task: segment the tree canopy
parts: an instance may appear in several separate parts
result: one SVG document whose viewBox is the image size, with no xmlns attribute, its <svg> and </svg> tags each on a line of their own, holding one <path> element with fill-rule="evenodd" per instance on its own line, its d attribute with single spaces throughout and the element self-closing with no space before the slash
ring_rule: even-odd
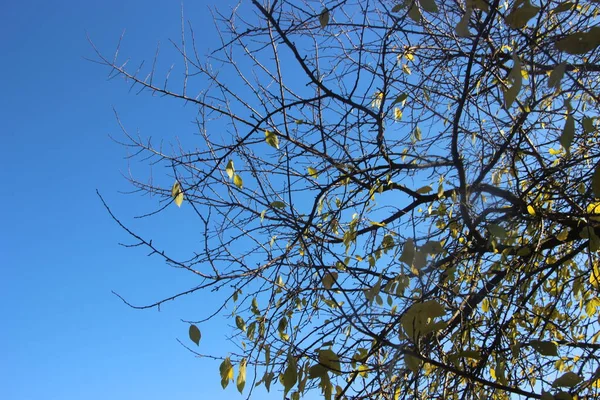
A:
<svg viewBox="0 0 600 400">
<path fill-rule="evenodd" d="M 125 141 L 145 163 L 162 165 L 170 183 L 166 187 L 131 176 L 131 184 L 141 192 L 158 195 L 156 213 L 167 207 L 181 207 L 179 224 L 194 224 L 203 238 L 186 259 L 177 259 L 151 239 L 152 232 L 135 232 L 111 213 L 135 240 L 167 264 L 190 271 L 190 290 L 143 307 L 154 307 L 179 296 L 219 289 L 229 294 L 225 302 L 192 318 L 188 336 L 205 355 L 200 339 L 203 321 L 218 314 L 231 315 L 233 340 L 240 344 L 221 356 L 220 376 L 223 388 L 233 381 L 245 396 L 257 385 L 280 386 L 286 398 L 297 399 L 312 390 L 327 399 L 432 399 L 519 398 L 566 399 L 600 397 L 600 145 L 600 1 L 518 0 L 514 1 L 356 0 L 318 1 L 253 0 L 214 14 L 222 47 L 202 56 L 194 26 L 183 20 L 179 65 L 166 81 L 154 69 L 135 68 L 98 52 L 99 61 L 143 91 L 175 98 L 193 106 L 201 144 L 169 153 L 124 130 Z"/>
</svg>

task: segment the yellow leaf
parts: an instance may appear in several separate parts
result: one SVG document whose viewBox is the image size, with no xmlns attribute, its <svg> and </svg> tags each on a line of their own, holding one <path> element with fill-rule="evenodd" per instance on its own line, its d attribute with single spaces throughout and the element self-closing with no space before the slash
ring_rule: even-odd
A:
<svg viewBox="0 0 600 400">
<path fill-rule="evenodd" d="M 236 186 L 240 189 L 244 188 L 243 187 L 243 181 L 241 177 L 237 174 L 235 174 L 233 178 L 233 181 L 235 185 Z"/>
<path fill-rule="evenodd" d="M 175 204 L 179 207 L 180 207 L 184 199 L 184 195 L 180 184 L 177 180 L 172 187 L 171 195 L 174 200 Z"/>
<path fill-rule="evenodd" d="M 327 368 L 333 372 L 337 374 L 341 373 L 341 368 L 339 358 L 337 354 L 330 349 L 323 349 L 318 351 L 318 357 L 319 363 Z"/>
<path fill-rule="evenodd" d="M 562 149 L 556 150 L 552 148 L 550 148 L 549 151 L 550 154 L 553 155 L 558 155 L 562 153 Z"/>
<path fill-rule="evenodd" d="M 407 75 L 411 75 L 411 71 L 409 67 L 407 66 L 409 65 L 403 64 L 402 67 L 403 72 L 407 74 Z"/>
<path fill-rule="evenodd" d="M 489 300 L 490 299 L 486 298 L 482 300 L 481 304 L 481 308 L 484 313 L 486 313 L 489 311 L 490 305 Z"/>
<path fill-rule="evenodd" d="M 394 110 L 394 118 L 396 121 L 400 121 L 403 115 L 403 113 L 401 109 L 397 107 L 395 107 Z"/>
<path fill-rule="evenodd" d="M 245 386 L 246 380 L 246 358 L 243 358 L 240 363 L 239 365 L 238 372 L 238 376 L 236 381 L 236 385 L 239 392 L 242 393 Z"/>
<path fill-rule="evenodd" d="M 233 380 L 234 376 L 233 367 L 229 358 L 228 356 L 221 364 L 219 368 L 220 372 L 221 380 L 221 384 L 224 390 L 227 386 L 228 386 L 229 382 Z"/>
<path fill-rule="evenodd" d="M 308 173 L 311 178 L 316 179 L 318 178 L 318 174 L 317 170 L 311 167 L 308 167 L 307 169 Z"/>
<path fill-rule="evenodd" d="M 279 149 L 279 142 L 277 134 L 273 131 L 267 130 L 265 130 L 265 137 L 266 143 L 270 145 L 272 147 Z"/>
<path fill-rule="evenodd" d="M 530 205 L 528 205 L 527 208 L 528 213 L 533 216 L 537 215 L 536 214 L 534 207 Z"/>
<path fill-rule="evenodd" d="M 232 160 L 229 160 L 229 161 L 226 166 L 226 172 L 229 178 L 232 179 L 234 179 L 233 178 L 235 171 L 234 165 Z"/>
</svg>

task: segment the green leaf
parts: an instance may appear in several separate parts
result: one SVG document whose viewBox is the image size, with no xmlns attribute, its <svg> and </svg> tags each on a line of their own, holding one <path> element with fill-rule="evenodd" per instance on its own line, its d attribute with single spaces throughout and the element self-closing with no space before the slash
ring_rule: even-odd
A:
<svg viewBox="0 0 600 400">
<path fill-rule="evenodd" d="M 552 386 L 557 387 L 568 387 L 570 388 L 575 386 L 583 380 L 582 378 L 573 372 L 569 371 L 564 374 L 553 382 Z"/>
<path fill-rule="evenodd" d="M 237 174 L 235 174 L 233 178 L 233 181 L 236 187 L 237 187 L 240 189 L 244 188 L 243 187 L 243 181 L 241 177 Z"/>
<path fill-rule="evenodd" d="M 583 125 L 583 129 L 586 134 L 588 133 L 592 133 L 595 129 L 594 122 L 594 118 L 589 117 L 584 115 L 582 125 Z"/>
<path fill-rule="evenodd" d="M 421 7 L 426 11 L 431 13 L 435 13 L 439 12 L 439 10 L 434 0 L 419 0 Z"/>
<path fill-rule="evenodd" d="M 414 137 L 416 141 L 420 141 L 422 139 L 422 135 L 420 127 L 417 126 L 414 131 Z"/>
<path fill-rule="evenodd" d="M 570 147 L 573 141 L 575 133 L 575 121 L 572 115 L 569 114 L 565 123 L 563 131 L 559 139 L 560 143 L 565 150 L 567 154 L 570 154 Z"/>
<path fill-rule="evenodd" d="M 506 239 L 508 236 L 506 230 L 501 226 L 496 224 L 490 223 L 487 227 L 488 230 L 493 237 L 499 239 Z"/>
<path fill-rule="evenodd" d="M 520 29 L 526 26 L 528 21 L 532 18 L 539 12 L 540 8 L 532 5 L 529 0 L 518 0 L 513 7 L 510 12 L 506 17 L 506 22 L 511 28 L 516 29 Z"/>
<path fill-rule="evenodd" d="M 267 392 L 270 392 L 270 386 L 272 381 L 274 377 L 274 373 L 272 372 L 265 372 L 263 379 L 265 386 L 265 387 L 267 390 Z"/>
<path fill-rule="evenodd" d="M 412 239 L 407 239 L 407 240 L 404 245 L 402 253 L 399 259 L 399 261 L 404 262 L 408 267 L 412 266 L 414 260 L 415 254 L 415 247 L 414 240 Z"/>
<path fill-rule="evenodd" d="M 558 13 L 568 11 L 572 9 L 575 5 L 576 4 L 570 1 L 566 1 L 562 3 L 558 5 L 558 6 L 551 10 L 551 13 Z"/>
<path fill-rule="evenodd" d="M 407 15 L 417 23 L 420 23 L 422 16 L 418 6 L 417 5 L 416 1 L 412 2 L 412 6 L 410 8 Z"/>
<path fill-rule="evenodd" d="M 287 368 L 281 376 L 281 380 L 284 387 L 284 397 L 288 393 L 291 388 L 293 388 L 297 381 L 298 374 L 297 373 L 297 364 L 295 358 L 291 355 L 289 355 L 288 358 Z"/>
<path fill-rule="evenodd" d="M 461 19 L 457 25 L 455 31 L 457 36 L 460 37 L 467 37 L 471 36 L 471 33 L 468 28 L 469 27 L 469 23 L 473 10 L 472 8 L 468 7 L 467 8 Z"/>
<path fill-rule="evenodd" d="M 181 206 L 184 199 L 184 195 L 180 184 L 177 180 L 173 185 L 172 188 L 171 195 L 174 200 L 175 204 L 179 207 Z"/>
<path fill-rule="evenodd" d="M 394 101 L 393 101 L 391 105 L 393 106 L 393 105 L 404 102 L 408 97 L 408 95 L 407 93 L 403 93 L 399 95 L 398 95 Z"/>
<path fill-rule="evenodd" d="M 235 171 L 234 165 L 232 160 L 229 160 L 229 161 L 226 166 L 226 170 L 225 168 L 227 174 L 230 179 L 233 179 Z"/>
<path fill-rule="evenodd" d="M 515 54 L 513 54 L 513 67 L 510 72 L 508 77 L 512 82 L 510 88 L 505 89 L 505 100 L 504 104 L 505 108 L 509 109 L 517 97 L 521 89 L 522 85 L 522 78 L 521 63 L 519 57 Z"/>
<path fill-rule="evenodd" d="M 592 191 L 594 195 L 594 197 L 599 198 L 600 198 L 600 164 L 598 164 L 595 169 L 594 173 L 592 177 Z"/>
<path fill-rule="evenodd" d="M 422 361 L 416 357 L 413 356 L 405 352 L 404 357 L 404 361 L 407 368 L 413 372 L 417 372 L 420 370 Z"/>
<path fill-rule="evenodd" d="M 393 13 L 399 12 L 403 7 L 404 9 L 404 3 L 398 3 L 400 4 L 396 4 L 391 10 L 391 12 L 395 12 Z"/>
<path fill-rule="evenodd" d="M 266 143 L 270 145 L 272 147 L 279 149 L 279 142 L 277 134 L 273 131 L 267 130 L 265 130 L 265 137 Z"/>
<path fill-rule="evenodd" d="M 319 17 L 319 21 L 321 28 L 325 28 L 329 23 L 330 17 L 330 13 L 328 9 L 329 8 L 324 8 L 320 14 Z"/>
<path fill-rule="evenodd" d="M 554 400 L 554 398 L 549 392 L 543 391 L 542 392 L 540 399 L 543 400 Z"/>
<path fill-rule="evenodd" d="M 322 283 L 324 288 L 328 290 L 332 288 L 334 283 L 336 282 L 338 277 L 338 273 L 336 272 L 328 272 L 323 276 Z"/>
<path fill-rule="evenodd" d="M 600 27 L 593 27 L 587 32 L 576 32 L 556 42 L 556 48 L 561 51 L 575 55 L 584 54 L 595 49 L 596 47 L 600 46 Z"/>
<path fill-rule="evenodd" d="M 478 9 L 482 11 L 489 12 L 489 5 L 483 0 L 467 0 L 467 7 L 471 7 L 474 9 Z"/>
<path fill-rule="evenodd" d="M 243 331 L 246 331 L 246 325 L 244 320 L 240 315 L 236 316 L 235 321 L 237 328 Z"/>
<path fill-rule="evenodd" d="M 230 381 L 233 381 L 234 375 L 233 369 L 233 365 L 232 365 L 229 357 L 227 357 L 221 364 L 219 368 L 220 371 L 221 381 L 222 388 L 225 389 L 228 385 Z"/>
<path fill-rule="evenodd" d="M 274 208 L 282 209 L 286 207 L 286 204 L 284 202 L 280 201 L 272 201 L 274 202 L 270 203 L 270 206 Z"/>
<path fill-rule="evenodd" d="M 428 186 L 424 186 L 416 190 L 417 193 L 422 194 L 426 194 L 432 191 L 433 190 L 432 187 L 427 185 Z"/>
<path fill-rule="evenodd" d="M 239 392 L 242 393 L 245 386 L 246 380 L 246 365 L 247 361 L 246 358 L 243 358 L 240 363 L 238 369 L 238 376 L 236 381 L 236 385 Z"/>
<path fill-rule="evenodd" d="M 192 324 L 191 324 L 189 328 L 189 336 L 192 341 L 197 345 L 199 345 L 199 342 L 201 338 L 201 333 L 199 329 L 196 325 Z"/>
<path fill-rule="evenodd" d="M 560 87 L 560 83 L 563 77 L 566 70 L 566 63 L 562 63 L 558 64 L 553 70 L 550 75 L 548 81 L 548 87 L 557 89 Z"/>
<path fill-rule="evenodd" d="M 541 341 L 535 340 L 530 342 L 530 345 L 540 354 L 546 356 L 558 356 L 558 349 L 557 345 L 553 342 L 549 341 Z"/>
<path fill-rule="evenodd" d="M 336 374 L 341 373 L 341 368 L 339 358 L 337 354 L 330 349 L 321 349 L 318 353 L 318 359 L 320 364 L 324 366 L 329 370 Z"/>
</svg>

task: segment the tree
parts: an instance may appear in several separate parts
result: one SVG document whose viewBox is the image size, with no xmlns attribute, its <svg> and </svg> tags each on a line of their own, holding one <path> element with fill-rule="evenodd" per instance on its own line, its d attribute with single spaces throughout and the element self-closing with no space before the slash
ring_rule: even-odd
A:
<svg viewBox="0 0 600 400">
<path fill-rule="evenodd" d="M 599 396 L 600 216 L 600 114 L 600 1 L 517 0 L 415 1 L 253 1 L 239 5 L 230 15 L 215 13 L 223 47 L 202 58 L 196 48 L 193 27 L 182 22 L 181 79 L 176 90 L 168 80 L 163 86 L 156 84 L 155 71 L 134 70 L 98 52 L 99 61 L 144 91 L 172 97 L 194 105 L 203 146 L 170 154 L 125 131 L 126 142 L 152 163 L 161 163 L 172 172 L 173 187 L 160 187 L 131 176 L 134 188 L 159 195 L 158 210 L 181 205 L 181 223 L 202 226 L 205 241 L 189 260 L 179 260 L 114 217 L 136 240 L 168 264 L 190 271 L 194 288 L 172 298 L 217 288 L 230 294 L 226 302 L 197 319 L 228 312 L 235 322 L 234 339 L 246 345 L 223 357 L 220 371 L 224 388 L 234 378 L 241 393 L 245 388 L 247 366 L 267 389 L 278 381 L 287 397 L 297 399 L 310 390 L 321 391 L 325 399 L 476 398 L 587 398 Z M 190 338 L 198 344 L 202 323 L 190 325 Z M 158 307 L 168 298 L 144 307 Z"/>
</svg>

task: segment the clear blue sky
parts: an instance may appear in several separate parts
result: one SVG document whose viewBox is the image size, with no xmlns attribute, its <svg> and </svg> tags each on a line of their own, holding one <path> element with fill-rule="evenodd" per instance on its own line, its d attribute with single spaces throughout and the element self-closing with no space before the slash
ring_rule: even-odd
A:
<svg viewBox="0 0 600 400">
<path fill-rule="evenodd" d="M 108 217 L 94 191 L 100 190 L 117 214 L 127 219 L 148 207 L 142 198 L 118 194 L 129 187 L 121 175 L 128 167 L 125 150 L 110 140 L 109 135 L 120 136 L 112 109 L 114 105 L 129 129 L 148 136 L 172 138 L 194 134 L 193 111 L 174 101 L 131 93 L 122 79 L 107 81 L 107 70 L 84 59 L 94 55 L 86 39 L 86 31 L 101 50 L 111 54 L 123 29 L 127 31 L 122 53 L 136 61 L 152 58 L 158 40 L 166 49 L 169 38 L 179 38 L 180 4 L 174 1 L 28 1 L 6 0 L 0 14 L 1 85 L 0 106 L 0 128 L 3 150 L 1 175 L 0 310 L 0 399 L 45 399 L 136 399 L 245 398 L 236 393 L 234 383 L 224 392 L 220 386 L 217 361 L 196 359 L 176 342 L 177 337 L 188 343 L 187 326 L 180 319 L 200 318 L 205 307 L 216 301 L 207 294 L 165 305 L 160 312 L 131 310 L 110 293 L 114 289 L 135 303 L 147 303 L 194 285 L 189 275 L 165 267 L 159 260 L 146 257 L 143 252 L 123 249 L 116 244 L 128 238 Z M 213 48 L 214 28 L 206 6 L 217 2 L 203 0 L 185 3 L 186 14 L 202 37 L 201 48 Z M 223 319 L 203 330 L 202 347 L 225 352 L 224 339 L 229 330 Z M 136 222 L 135 227 L 157 229 L 175 241 L 179 235 L 167 221 L 179 211 L 173 206 L 152 224 Z M 267 397 L 261 389 L 253 398 L 282 398 L 280 393 Z"/>
</svg>

